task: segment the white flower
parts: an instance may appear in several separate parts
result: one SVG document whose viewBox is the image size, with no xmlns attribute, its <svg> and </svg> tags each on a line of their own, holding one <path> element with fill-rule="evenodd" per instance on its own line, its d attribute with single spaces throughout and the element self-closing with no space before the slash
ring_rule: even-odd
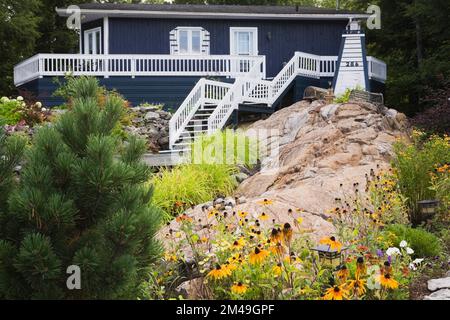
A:
<svg viewBox="0 0 450 320">
<path fill-rule="evenodd" d="M 395 255 L 393 256 L 400 254 L 400 250 L 398 248 L 394 247 L 391 247 L 387 249 L 386 252 L 387 255 L 390 256 Z"/>
<path fill-rule="evenodd" d="M 21 96 L 18 96 L 16 100 L 18 101 L 22 101 L 25 99 Z"/>
<path fill-rule="evenodd" d="M 419 258 L 415 259 L 412 263 L 416 265 L 417 265 L 423 262 L 424 259 L 422 258 Z"/>
<path fill-rule="evenodd" d="M 42 112 L 46 112 L 48 110 L 46 108 L 42 108 L 41 110 Z"/>
<path fill-rule="evenodd" d="M 404 240 L 401 241 L 399 246 L 402 248 L 404 248 L 408 245 L 406 241 Z"/>
<path fill-rule="evenodd" d="M 36 102 L 36 104 L 35 104 L 37 108 L 42 108 L 42 103 L 40 102 Z"/>
<path fill-rule="evenodd" d="M 412 248 L 408 247 L 406 249 L 407 254 L 411 255 L 415 252 L 414 251 Z"/>
<path fill-rule="evenodd" d="M 418 270 L 417 269 L 417 268 L 416 264 L 412 263 L 409 264 L 409 269 L 413 270 L 414 271 Z"/>
</svg>

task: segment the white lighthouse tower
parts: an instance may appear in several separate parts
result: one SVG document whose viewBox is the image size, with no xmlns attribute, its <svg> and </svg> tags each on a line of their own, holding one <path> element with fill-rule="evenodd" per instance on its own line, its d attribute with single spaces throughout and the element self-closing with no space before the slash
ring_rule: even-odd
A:
<svg viewBox="0 0 450 320">
<path fill-rule="evenodd" d="M 361 29 L 360 22 L 356 20 L 350 20 L 348 25 L 342 36 L 341 47 L 337 63 L 336 71 L 333 83 L 334 93 L 336 96 L 344 93 L 346 89 L 350 89 L 359 88 L 363 90 L 370 91 L 370 86 L 368 78 L 368 73 L 366 52 L 365 43 L 365 35 Z"/>
</svg>

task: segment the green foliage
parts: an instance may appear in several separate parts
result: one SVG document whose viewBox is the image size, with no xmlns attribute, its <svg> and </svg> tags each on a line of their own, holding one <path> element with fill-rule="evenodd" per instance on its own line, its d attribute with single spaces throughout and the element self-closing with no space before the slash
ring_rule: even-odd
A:
<svg viewBox="0 0 450 320">
<path fill-rule="evenodd" d="M 408 226 L 399 224 L 394 224 L 386 227 L 385 232 L 391 232 L 396 235 L 396 237 L 394 245 L 398 247 L 400 242 L 405 239 L 414 251 L 415 256 L 420 257 L 433 257 L 439 255 L 442 251 L 442 247 L 438 239 L 435 235 L 424 230 L 419 228 L 412 228 Z"/>
<path fill-rule="evenodd" d="M 411 145 L 404 142 L 397 142 L 394 146 L 395 156 L 392 162 L 401 192 L 407 198 L 406 202 L 411 212 L 411 219 L 413 223 L 417 220 L 418 210 L 417 201 L 428 199 L 434 199 L 436 196 L 436 191 L 431 188 L 432 184 L 432 173 L 440 166 L 446 163 L 450 163 L 450 142 L 443 138 L 434 135 L 426 139 L 423 134 L 416 131 L 413 137 L 414 141 Z"/>
<path fill-rule="evenodd" d="M 188 165 L 181 165 L 171 169 L 162 169 L 151 181 L 155 188 L 153 199 L 154 204 L 163 210 L 169 217 L 182 212 L 188 207 L 212 200 L 215 196 L 231 194 L 236 186 L 235 180 L 231 177 L 236 171 L 235 167 L 226 165 L 216 164 L 190 164 Z"/>
<path fill-rule="evenodd" d="M 3 125 L 13 125 L 17 124 L 20 120 L 21 119 L 21 115 L 20 110 L 24 102 L 22 100 L 14 99 L 9 99 L 6 97 L 2 97 L 0 100 L 0 126 Z"/>
<path fill-rule="evenodd" d="M 25 137 L 18 135 L 14 135 L 8 138 L 5 133 L 0 129 L 0 231 L 3 225 L 3 218 L 5 214 L 5 209 L 7 206 L 6 202 L 9 194 L 15 185 L 13 177 L 13 169 L 20 163 L 27 141 Z"/>
<path fill-rule="evenodd" d="M 98 87 L 93 79 L 79 78 L 73 82 L 73 104 L 71 109 L 64 114 L 51 126 L 42 127 L 34 137 L 32 147 L 27 151 L 19 185 L 8 198 L 7 210 L 2 215 L 0 234 L 0 297 L 9 299 L 50 298 L 89 299 L 133 298 L 137 296 L 138 286 L 149 271 L 149 266 L 159 252 L 159 245 L 154 238 L 160 223 L 161 213 L 151 205 L 152 188 L 147 183 L 151 171 L 140 159 L 145 150 L 145 143 L 131 136 L 125 145 L 112 133 L 123 112 L 124 101 L 118 95 L 107 93 L 103 96 L 98 96 Z M 66 287 L 66 268 L 71 265 L 78 265 L 81 269 L 81 290 L 69 291 Z"/>
<path fill-rule="evenodd" d="M 19 0 L 0 0 L 0 80 L 0 92 L 7 95 L 12 95 L 14 90 L 13 77 L 13 69 L 15 65 L 32 55 L 34 51 L 36 40 L 39 35 L 38 24 L 41 20 L 39 13 L 41 0 L 31 0 L 27 1 Z M 50 10 L 54 10 L 53 6 Z"/>
<path fill-rule="evenodd" d="M 335 103 L 347 103 L 349 101 L 351 92 L 352 92 L 352 89 L 347 88 L 344 93 L 339 96 L 337 96 L 334 100 Z"/>
<path fill-rule="evenodd" d="M 242 132 L 228 129 L 209 135 L 203 135 L 196 138 L 191 147 L 191 157 L 194 163 L 222 164 L 231 165 L 242 165 L 250 168 L 254 166 L 259 159 L 258 149 L 259 145 L 256 138 L 248 137 Z"/>
</svg>

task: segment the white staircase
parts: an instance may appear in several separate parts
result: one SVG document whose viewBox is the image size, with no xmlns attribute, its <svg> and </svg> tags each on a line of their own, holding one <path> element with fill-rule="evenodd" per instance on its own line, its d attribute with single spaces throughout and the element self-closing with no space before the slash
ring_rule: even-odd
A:
<svg viewBox="0 0 450 320">
<path fill-rule="evenodd" d="M 234 111 L 242 104 L 265 104 L 268 108 L 272 106 L 294 80 L 297 76 L 301 76 L 318 79 L 322 77 L 334 77 L 338 56 L 321 56 L 300 52 L 296 52 L 293 57 L 278 74 L 275 78 L 269 81 L 262 78 L 265 72 L 265 60 L 263 59 L 249 68 L 247 67 L 248 72 L 236 78 L 233 84 L 217 81 L 201 79 L 192 90 L 170 121 L 169 127 L 170 141 L 170 150 L 174 151 L 187 150 L 195 137 L 202 134 L 211 134 L 223 128 Z"/>
</svg>

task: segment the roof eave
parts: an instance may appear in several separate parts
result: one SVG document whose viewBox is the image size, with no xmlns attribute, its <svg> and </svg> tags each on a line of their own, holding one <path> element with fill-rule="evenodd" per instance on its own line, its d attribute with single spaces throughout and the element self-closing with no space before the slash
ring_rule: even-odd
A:
<svg viewBox="0 0 450 320">
<path fill-rule="evenodd" d="M 283 20 L 347 20 L 351 18 L 356 19 L 366 19 L 371 15 L 359 13 L 318 14 L 277 14 L 247 13 L 231 13 L 209 12 L 187 12 L 165 11 L 148 11 L 126 10 L 110 10 L 88 9 L 81 9 L 81 15 L 87 16 L 94 16 L 99 18 L 108 16 L 109 17 L 120 17 L 127 18 L 131 17 L 140 18 L 163 18 L 205 19 L 260 19 Z M 58 15 L 63 17 L 67 17 L 74 13 L 68 12 L 66 8 L 55 8 Z"/>
</svg>

